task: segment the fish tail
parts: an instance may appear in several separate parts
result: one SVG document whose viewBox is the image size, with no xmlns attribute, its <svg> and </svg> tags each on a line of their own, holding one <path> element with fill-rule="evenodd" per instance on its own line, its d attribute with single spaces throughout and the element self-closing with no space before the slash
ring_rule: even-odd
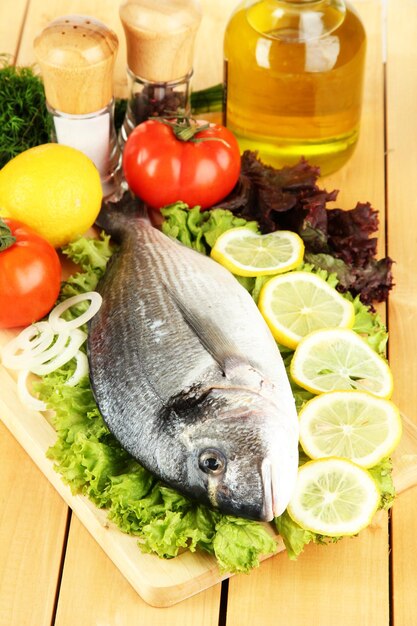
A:
<svg viewBox="0 0 417 626">
<path fill-rule="evenodd" d="M 115 202 L 107 201 L 103 201 L 100 212 L 95 223 L 101 229 L 103 229 L 117 241 L 121 239 L 126 231 L 132 227 L 132 221 L 139 219 L 149 219 L 145 205 L 142 201 L 127 190 L 119 200 Z"/>
</svg>

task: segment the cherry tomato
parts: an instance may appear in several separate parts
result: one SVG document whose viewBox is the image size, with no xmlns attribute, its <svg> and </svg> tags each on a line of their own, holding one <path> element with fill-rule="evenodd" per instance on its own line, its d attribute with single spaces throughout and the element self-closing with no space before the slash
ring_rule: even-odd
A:
<svg viewBox="0 0 417 626">
<path fill-rule="evenodd" d="M 61 265 L 57 252 L 49 243 L 24 224 L 16 220 L 4 218 L 0 222 L 0 328 L 11 328 L 28 325 L 40 319 L 51 310 L 59 293 L 61 281 Z"/>
<path fill-rule="evenodd" d="M 183 201 L 191 207 L 198 205 L 202 208 L 207 208 L 219 202 L 233 189 L 239 177 L 241 164 L 239 147 L 236 138 L 228 129 L 220 125 L 196 122 L 194 129 L 190 121 L 174 123 L 156 120 L 148 120 L 137 126 L 130 135 L 125 145 L 123 157 L 123 168 L 127 182 L 132 191 L 154 210 L 177 201 Z M 187 140 L 179 138 L 182 129 L 191 127 L 193 135 Z"/>
</svg>

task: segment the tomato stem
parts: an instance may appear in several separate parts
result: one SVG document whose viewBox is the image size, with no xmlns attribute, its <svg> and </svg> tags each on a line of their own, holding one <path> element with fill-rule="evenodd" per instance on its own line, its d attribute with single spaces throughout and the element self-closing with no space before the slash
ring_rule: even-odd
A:
<svg viewBox="0 0 417 626">
<path fill-rule="evenodd" d="M 1 252 L 12 246 L 16 241 L 16 237 L 13 236 L 10 227 L 5 223 L 3 219 L 0 218 L 0 252 Z"/>
<path fill-rule="evenodd" d="M 195 135 L 200 132 L 206 130 L 210 127 L 210 123 L 198 124 L 196 119 L 185 116 L 178 116 L 174 122 L 167 119 L 158 117 L 152 118 L 168 126 L 173 130 L 175 137 L 181 141 L 187 142 L 190 141 L 194 143 L 209 140 L 221 140 L 217 138 L 195 138 Z"/>
</svg>

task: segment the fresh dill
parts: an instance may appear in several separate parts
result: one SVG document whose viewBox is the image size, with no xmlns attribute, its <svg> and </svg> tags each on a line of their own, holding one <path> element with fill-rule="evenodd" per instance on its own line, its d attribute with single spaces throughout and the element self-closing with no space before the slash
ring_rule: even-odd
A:
<svg viewBox="0 0 417 626">
<path fill-rule="evenodd" d="M 25 150 L 40 144 L 50 141 L 51 120 L 46 108 L 44 89 L 41 79 L 36 75 L 31 67 L 16 67 L 10 64 L 8 55 L 0 55 L 0 168 L 4 166 L 9 160 Z"/>
</svg>

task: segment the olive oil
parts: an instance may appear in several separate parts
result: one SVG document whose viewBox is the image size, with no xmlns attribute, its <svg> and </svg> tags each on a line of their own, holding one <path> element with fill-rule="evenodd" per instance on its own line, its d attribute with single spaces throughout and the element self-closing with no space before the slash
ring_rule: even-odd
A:
<svg viewBox="0 0 417 626">
<path fill-rule="evenodd" d="M 291 165 L 304 156 L 311 163 L 320 166 L 323 175 L 343 166 L 353 152 L 359 134 L 366 41 L 365 31 L 357 14 L 341 0 L 262 0 L 255 2 L 245 2 L 237 7 L 226 29 L 224 46 L 225 62 L 225 123 L 237 136 L 241 149 L 257 150 L 262 160 L 275 166 Z"/>
</svg>

